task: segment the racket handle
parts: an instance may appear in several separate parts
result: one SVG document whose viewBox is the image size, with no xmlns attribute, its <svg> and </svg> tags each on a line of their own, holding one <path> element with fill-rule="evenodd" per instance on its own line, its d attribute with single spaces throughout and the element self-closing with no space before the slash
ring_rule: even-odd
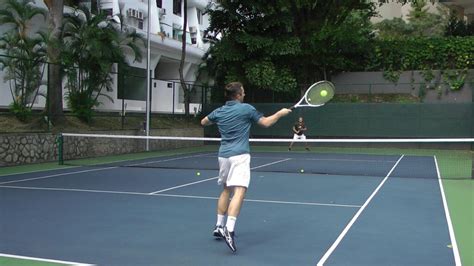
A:
<svg viewBox="0 0 474 266">
<path fill-rule="evenodd" d="M 293 106 L 288 109 L 293 110 L 297 107 Z"/>
</svg>

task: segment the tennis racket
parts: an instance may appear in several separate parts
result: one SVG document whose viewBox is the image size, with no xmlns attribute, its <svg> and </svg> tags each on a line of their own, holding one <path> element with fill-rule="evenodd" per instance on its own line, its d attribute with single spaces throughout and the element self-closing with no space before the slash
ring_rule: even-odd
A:
<svg viewBox="0 0 474 266">
<path fill-rule="evenodd" d="M 290 108 L 292 110 L 299 107 L 318 107 L 322 106 L 326 103 L 333 98 L 335 91 L 335 87 L 331 82 L 327 81 L 319 81 L 319 82 L 312 84 L 306 91 L 304 95 L 299 102 Z"/>
</svg>

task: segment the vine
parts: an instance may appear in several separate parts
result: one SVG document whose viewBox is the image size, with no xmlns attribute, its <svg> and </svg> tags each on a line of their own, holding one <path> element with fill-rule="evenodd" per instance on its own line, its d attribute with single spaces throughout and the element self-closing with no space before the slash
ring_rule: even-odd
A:
<svg viewBox="0 0 474 266">
<path fill-rule="evenodd" d="M 468 70 L 474 68 L 474 37 L 470 36 L 468 37 L 428 38 L 419 37 L 415 38 L 397 39 L 385 39 L 376 41 L 375 55 L 372 60 L 368 65 L 373 66 L 371 70 L 383 69 L 383 75 L 385 79 L 393 83 L 397 83 L 403 70 L 405 71 L 421 70 L 421 75 L 424 80 L 424 87 L 421 93 L 424 95 L 424 89 L 437 89 L 439 97 L 442 95 L 442 89 L 440 84 L 441 79 L 448 83 L 450 91 L 459 91 L 465 86 Z M 435 77 L 434 70 L 440 70 L 440 77 Z"/>
</svg>

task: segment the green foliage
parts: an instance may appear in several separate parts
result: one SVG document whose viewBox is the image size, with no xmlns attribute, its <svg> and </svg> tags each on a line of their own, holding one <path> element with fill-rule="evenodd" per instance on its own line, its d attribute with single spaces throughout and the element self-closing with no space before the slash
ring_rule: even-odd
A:
<svg viewBox="0 0 474 266">
<path fill-rule="evenodd" d="M 443 36 L 445 27 L 448 22 L 448 18 L 447 11 L 442 8 L 438 7 L 438 14 L 428 12 L 427 1 L 416 1 L 411 3 L 411 10 L 408 15 L 407 22 L 401 18 L 386 19 L 376 24 L 375 27 L 378 31 L 378 38 L 394 38 L 415 37 L 419 37 L 423 36 L 428 37 L 438 37 Z"/>
<path fill-rule="evenodd" d="M 299 95 L 299 91 L 308 84 L 328 77 L 332 74 L 350 68 L 361 67 L 369 54 L 372 29 L 369 20 L 373 12 L 373 5 L 364 1 L 346 1 L 337 5 L 329 1 L 274 1 L 252 0 L 225 0 L 219 2 L 219 9 L 208 10 L 211 19 L 206 37 L 214 42 L 207 54 L 205 70 L 216 79 L 217 85 L 221 87 L 228 82 L 238 80 L 244 83 L 247 90 L 262 94 L 269 90 L 290 95 Z"/>
<path fill-rule="evenodd" d="M 467 70 L 473 66 L 473 39 L 451 38 L 442 38 L 443 35 L 450 36 L 466 36 L 466 24 L 457 20 L 453 15 L 448 22 L 448 11 L 438 7 L 438 14 L 428 13 L 427 1 L 415 1 L 411 3 L 412 10 L 408 16 L 408 23 L 400 18 L 382 21 L 375 26 L 378 31 L 378 40 L 374 58 L 371 63 L 376 65 L 375 70 L 383 69 L 385 79 L 396 83 L 402 71 L 411 70 L 420 70 L 426 84 L 420 86 L 420 96 L 424 96 L 426 88 L 437 89 L 441 97 L 441 87 L 437 84 L 432 85 L 432 81 L 435 77 L 432 70 L 440 70 L 444 73 L 443 77 L 448 83 L 452 90 L 458 90 L 462 88 Z"/>
<path fill-rule="evenodd" d="M 454 15 L 456 14 L 452 14 L 448 23 L 445 28 L 445 36 L 456 36 L 460 37 L 469 36 L 474 36 L 474 22 L 468 23 L 466 21 L 459 19 Z"/>
<path fill-rule="evenodd" d="M 376 71 L 381 69 L 385 71 L 386 79 L 397 82 L 400 71 L 421 70 L 426 82 L 431 81 L 434 77 L 432 70 L 440 70 L 444 72 L 444 77 L 451 85 L 451 89 L 458 90 L 463 82 L 468 69 L 474 68 L 474 37 L 425 38 L 422 37 L 418 38 L 394 39 L 390 40 L 384 39 L 375 41 L 375 54 L 371 61 L 369 70 Z"/>
<path fill-rule="evenodd" d="M 64 72 L 67 78 L 66 86 L 67 90 L 67 104 L 76 115 L 84 121 L 89 122 L 93 114 L 93 108 L 101 104 L 99 97 L 105 97 L 112 101 L 112 98 L 102 91 L 112 91 L 112 78 L 110 74 L 114 63 L 126 64 L 123 49 L 128 48 L 135 53 L 135 57 L 138 61 L 141 57 L 137 43 L 141 36 L 132 31 L 119 31 L 118 27 L 107 19 L 105 12 L 95 16 L 93 16 L 86 7 L 81 7 L 78 11 L 71 14 L 66 14 L 63 27 L 63 47 L 61 57 L 64 68 Z"/>
<path fill-rule="evenodd" d="M 71 90 L 66 97 L 69 107 L 74 115 L 84 122 L 91 122 L 94 114 L 93 108 L 99 105 L 98 101 L 90 96 L 88 91 Z"/>
<path fill-rule="evenodd" d="M 19 121 L 23 122 L 27 122 L 29 118 L 30 118 L 32 114 L 32 110 L 26 106 L 22 104 L 21 105 L 21 101 L 14 101 L 10 104 L 9 108 L 10 112 L 12 112 Z"/>
<path fill-rule="evenodd" d="M 9 28 L 0 38 L 0 49 L 4 50 L 5 56 L 0 59 L 0 69 L 5 71 L 5 80 L 9 82 L 13 102 L 10 106 L 11 111 L 16 115 L 19 120 L 24 121 L 28 118 L 29 114 L 37 96 L 40 95 L 39 88 L 42 82 L 45 67 L 46 55 L 46 51 L 45 46 L 47 38 L 46 34 L 39 31 L 32 31 L 31 28 L 32 19 L 38 16 L 45 17 L 45 10 L 34 6 L 31 0 L 7 0 L 5 8 L 0 10 L 0 23 L 7 25 Z"/>
</svg>

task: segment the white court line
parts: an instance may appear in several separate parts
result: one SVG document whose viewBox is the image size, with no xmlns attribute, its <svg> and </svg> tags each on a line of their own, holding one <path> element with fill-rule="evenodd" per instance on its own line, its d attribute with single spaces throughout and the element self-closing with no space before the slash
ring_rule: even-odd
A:
<svg viewBox="0 0 474 266">
<path fill-rule="evenodd" d="M 15 183 L 20 182 L 36 180 L 48 178 L 53 177 L 68 175 L 79 173 L 82 173 L 96 171 L 107 170 L 112 169 L 119 168 L 119 166 L 111 166 L 113 167 L 98 168 L 86 170 L 71 172 L 70 172 L 55 174 L 44 176 L 37 177 L 18 180 L 7 181 L 5 182 L 0 182 L 0 185 Z M 139 163 L 135 164 L 131 164 L 130 166 L 134 166 L 138 165 L 154 163 L 171 161 L 176 160 L 183 159 L 200 156 L 198 155 L 192 155 L 194 156 L 189 156 L 174 158 L 160 160 L 156 161 Z M 121 162 L 119 161 L 115 161 L 114 163 Z M 208 154 L 203 154 L 206 155 Z"/>
<path fill-rule="evenodd" d="M 385 177 L 373 192 L 362 206 L 347 225 L 335 241 L 322 257 L 317 264 L 317 266 L 322 266 L 337 247 L 342 240 L 361 214 L 365 209 L 387 180 L 390 175 L 394 170 L 404 156 L 405 155 L 401 155 L 401 156 Z"/>
<path fill-rule="evenodd" d="M 248 202 L 269 203 L 279 204 L 296 205 L 300 205 L 321 206 L 339 207 L 354 208 L 359 208 L 362 206 L 358 205 L 354 205 L 336 204 L 325 203 L 309 202 L 304 202 L 282 201 L 268 200 L 250 199 L 244 199 L 244 201 Z M 167 194 L 154 194 L 151 196 L 157 196 L 172 197 L 183 198 L 204 199 L 209 199 L 216 200 L 219 198 L 217 197 L 213 197 L 195 196 L 189 195 Z"/>
<path fill-rule="evenodd" d="M 439 169 L 436 156 L 434 156 L 434 160 L 436 168 L 438 180 L 442 198 L 443 205 L 447 222 L 451 241 L 452 248 L 456 266 L 460 266 L 462 265 L 458 247 L 450 215 L 446 198 Z"/>
<path fill-rule="evenodd" d="M 166 162 L 176 160 L 191 158 L 198 157 L 212 157 L 207 155 L 211 155 L 213 153 L 206 153 L 204 154 L 199 154 L 187 156 L 175 158 L 172 158 L 160 160 L 155 161 L 145 162 L 133 164 L 126 165 L 129 166 L 135 166 L 149 164 L 153 163 Z M 214 155 L 213 157 L 215 157 Z"/>
<path fill-rule="evenodd" d="M 217 200 L 217 197 L 199 196 L 189 195 L 167 194 L 153 194 L 136 192 L 116 191 L 97 190 L 77 189 L 58 188 L 32 187 L 10 186 L 0 186 L 0 188 L 20 189 L 31 190 L 57 191 L 72 192 L 96 193 L 111 194 L 134 195 L 142 196 L 167 197 L 183 198 L 196 199 L 200 199 Z M 269 200 L 251 199 L 245 199 L 245 201 L 252 202 L 267 203 L 293 205 L 298 205 L 321 206 L 336 207 L 355 208 L 359 208 L 362 206 L 355 205 L 333 204 L 328 203 L 306 202 L 280 201 Z"/>
<path fill-rule="evenodd" d="M 38 190 L 55 191 L 76 192 L 98 193 L 115 194 L 137 195 L 150 195 L 147 193 L 134 192 L 120 191 L 114 191 L 100 190 L 80 189 L 57 188 L 47 187 L 35 187 L 15 186 L 6 186 L 0 185 L 0 188 L 22 189 L 29 190 Z"/>
<path fill-rule="evenodd" d="M 300 205 L 322 206 L 340 207 L 351 208 L 359 208 L 362 206 L 358 205 L 336 204 L 321 203 L 301 202 L 280 201 L 268 200 L 263 200 L 245 199 L 244 201 L 254 202 L 267 203 L 285 204 Z"/>
<path fill-rule="evenodd" d="M 59 164 L 58 167 L 47 169 L 43 169 L 35 170 L 20 172 L 10 173 L 0 174 L 0 178 L 8 176 L 22 175 L 24 174 L 37 173 L 49 171 L 67 170 L 77 168 L 81 166 L 67 166 L 63 165 L 62 168 Z"/>
<path fill-rule="evenodd" d="M 201 183 L 215 179 L 216 179 L 220 176 L 217 176 L 213 177 L 197 181 L 176 186 L 149 193 L 151 195 L 157 194 L 159 193 L 168 191 L 196 184 Z M 278 163 L 285 161 L 291 160 L 291 158 L 287 158 L 282 160 L 281 160 L 270 163 L 269 163 L 251 168 L 251 170 L 258 169 L 256 168 L 260 168 Z"/>
<path fill-rule="evenodd" d="M 102 168 L 85 170 L 72 172 L 62 173 L 44 176 L 37 177 L 24 179 L 19 180 L 15 180 L 3 182 L 0 182 L 0 185 L 15 183 L 20 182 L 35 180 L 43 179 L 53 177 L 68 175 L 80 173 L 90 172 L 97 171 L 112 169 L 116 168 L 118 167 L 105 167 L 107 168 Z"/>
<path fill-rule="evenodd" d="M 336 161 L 355 162 L 382 162 L 393 163 L 397 161 L 395 160 L 375 160 L 377 159 L 372 160 L 366 159 L 367 160 L 359 159 L 347 159 L 329 158 L 297 158 L 298 160 L 309 161 Z M 257 156 L 252 156 L 253 159 L 283 159 L 286 157 L 277 157 Z M 211 158 L 211 156 L 207 156 L 202 156 Z M 216 157 L 214 156 L 212 156 L 212 157 Z"/>
<path fill-rule="evenodd" d="M 4 254 L 0 253 L 0 257 L 14 258 L 17 259 L 24 259 L 37 261 L 44 262 L 48 262 L 62 264 L 74 266 L 94 266 L 94 264 L 88 264 L 73 262 L 58 260 L 46 259 L 33 257 L 21 256 L 8 254 Z"/>
</svg>

